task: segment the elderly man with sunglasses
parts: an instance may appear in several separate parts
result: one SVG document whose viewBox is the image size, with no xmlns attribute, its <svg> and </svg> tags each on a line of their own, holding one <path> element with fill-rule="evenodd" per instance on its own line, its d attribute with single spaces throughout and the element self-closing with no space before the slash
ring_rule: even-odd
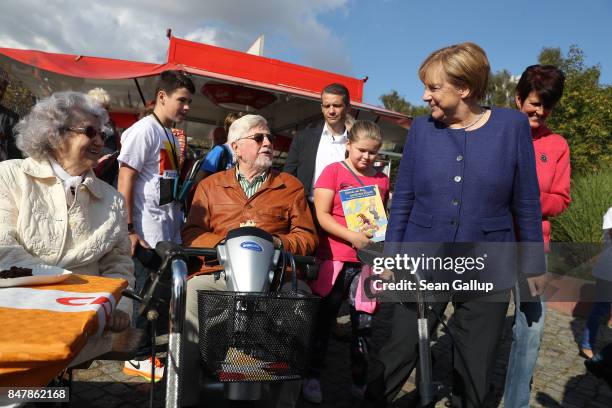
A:
<svg viewBox="0 0 612 408">
<path fill-rule="evenodd" d="M 198 184 L 187 221 L 182 233 L 183 243 L 188 246 L 199 247 L 214 247 L 225 237 L 228 231 L 241 226 L 255 226 L 272 234 L 276 244 L 295 254 L 306 255 L 313 253 L 318 243 L 315 227 L 305 198 L 303 185 L 294 176 L 272 170 L 273 147 L 274 139 L 264 118 L 257 115 L 246 115 L 234 122 L 229 129 L 228 141 L 235 157 L 236 167 L 211 175 Z M 188 356 L 198 356 L 198 323 L 196 290 L 226 290 L 225 283 L 214 273 L 221 268 L 206 266 L 188 281 L 185 328 L 184 333 L 185 344 L 184 353 Z M 183 370 L 185 378 L 194 379 L 184 386 L 182 397 L 185 406 L 197 405 L 199 364 L 197 358 L 187 358 Z M 294 406 L 299 396 L 300 384 L 282 384 L 270 392 L 276 396 L 267 406 L 286 407 Z"/>
</svg>

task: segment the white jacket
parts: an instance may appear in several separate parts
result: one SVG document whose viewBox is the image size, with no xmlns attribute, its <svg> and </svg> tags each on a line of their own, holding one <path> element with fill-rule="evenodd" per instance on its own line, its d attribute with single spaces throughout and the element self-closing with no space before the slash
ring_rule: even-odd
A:
<svg viewBox="0 0 612 408">
<path fill-rule="evenodd" d="M 74 203 L 68 209 L 65 191 L 61 181 L 56 177 L 48 160 L 39 161 L 29 158 L 22 160 L 11 160 L 0 163 L 0 266 L 3 270 L 14 265 L 27 267 L 39 264 L 55 265 L 79 274 L 127 279 L 130 288 L 134 286 L 134 268 L 130 253 L 130 244 L 123 198 L 115 189 L 97 178 L 91 169 L 87 172 L 82 183 L 76 190 Z M 131 300 L 123 298 L 118 307 L 132 315 Z"/>
</svg>

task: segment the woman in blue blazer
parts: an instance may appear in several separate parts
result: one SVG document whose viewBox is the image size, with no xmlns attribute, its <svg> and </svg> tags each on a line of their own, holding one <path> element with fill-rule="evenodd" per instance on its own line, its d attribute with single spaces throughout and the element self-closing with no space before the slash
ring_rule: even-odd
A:
<svg viewBox="0 0 612 408">
<path fill-rule="evenodd" d="M 430 304 L 436 313 L 443 313 L 449 298 L 454 303 L 454 354 L 453 406 L 479 407 L 485 400 L 508 305 L 510 290 L 515 285 L 517 272 L 534 276 L 529 279 L 533 292 L 542 291 L 544 282 L 539 276 L 545 271 L 542 238 L 539 191 L 529 124 L 524 115 L 514 110 L 482 107 L 479 103 L 485 96 L 490 68 L 486 55 L 477 44 L 465 43 L 436 50 L 421 65 L 419 75 L 425 87 L 423 99 L 431 108 L 431 115 L 414 119 L 408 135 L 396 180 L 385 247 L 386 255 L 406 254 L 414 256 L 435 255 L 447 258 L 467 253 L 481 259 L 483 267 L 468 276 L 480 282 L 490 282 L 493 290 L 462 292 L 455 287 L 444 293 L 443 301 Z M 381 350 L 370 372 L 366 399 L 383 405 L 397 394 L 417 362 L 418 352 L 415 304 L 396 304 L 391 336 Z M 451 276 L 466 279 L 467 275 L 456 269 L 441 275 L 440 271 L 423 271 L 425 279 L 450 282 Z M 519 258 L 514 243 L 518 236 L 522 244 Z M 430 315 L 429 326 L 433 331 L 437 321 Z M 437 247 L 436 252 L 428 252 L 425 248 Z"/>
</svg>

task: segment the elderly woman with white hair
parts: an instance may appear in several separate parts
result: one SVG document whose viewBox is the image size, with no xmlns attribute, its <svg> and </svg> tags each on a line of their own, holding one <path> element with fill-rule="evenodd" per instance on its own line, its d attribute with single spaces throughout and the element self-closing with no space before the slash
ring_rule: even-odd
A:
<svg viewBox="0 0 612 408">
<path fill-rule="evenodd" d="M 75 92 L 59 92 L 38 102 L 27 116 L 16 125 L 17 146 L 28 158 L 21 160 L 11 160 L 0 163 L 0 266 L 4 269 L 11 266 L 29 268 L 42 264 L 62 267 L 74 273 L 124 279 L 133 287 L 134 278 L 123 198 L 116 190 L 96 177 L 92 169 L 97 163 L 103 144 L 103 128 L 109 117 L 100 104 L 84 94 Z M 132 305 L 128 299 L 122 299 L 106 326 L 113 331 L 121 331 L 129 326 Z"/>
</svg>

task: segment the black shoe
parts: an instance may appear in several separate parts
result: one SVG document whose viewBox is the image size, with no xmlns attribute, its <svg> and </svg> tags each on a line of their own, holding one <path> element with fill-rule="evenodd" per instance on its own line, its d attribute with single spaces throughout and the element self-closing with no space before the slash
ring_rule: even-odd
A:
<svg viewBox="0 0 612 408">
<path fill-rule="evenodd" d="M 605 380 L 608 386 L 612 388 L 612 368 L 605 365 L 603 361 L 599 360 L 588 359 L 584 361 L 587 371 L 589 372 L 598 378 Z"/>
</svg>

